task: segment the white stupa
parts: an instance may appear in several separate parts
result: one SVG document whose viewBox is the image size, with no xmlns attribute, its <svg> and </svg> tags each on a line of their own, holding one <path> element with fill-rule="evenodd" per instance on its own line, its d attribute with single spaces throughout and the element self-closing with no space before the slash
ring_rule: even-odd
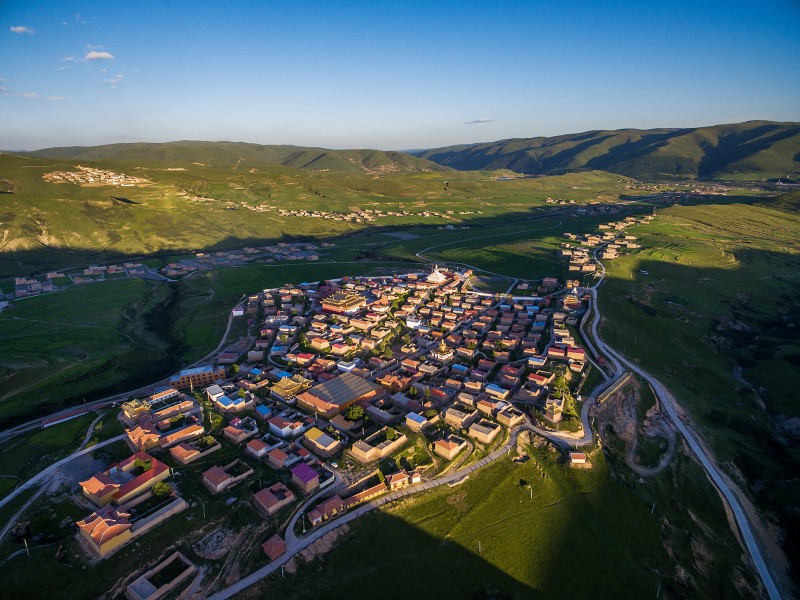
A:
<svg viewBox="0 0 800 600">
<path fill-rule="evenodd" d="M 427 281 L 436 284 L 441 284 L 446 282 L 448 278 L 439 270 L 438 265 L 434 265 L 434 268 L 431 274 L 427 277 Z"/>
</svg>

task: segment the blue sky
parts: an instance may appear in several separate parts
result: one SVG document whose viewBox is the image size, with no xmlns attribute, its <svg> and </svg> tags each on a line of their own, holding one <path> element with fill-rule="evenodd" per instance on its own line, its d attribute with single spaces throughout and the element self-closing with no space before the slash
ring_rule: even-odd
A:
<svg viewBox="0 0 800 600">
<path fill-rule="evenodd" d="M 686 127 L 760 119 L 800 121 L 800 2 L 629 1 L 513 2 L 346 2 L 202 2 L 62 2 L 4 0 L 0 8 L 0 149 L 31 149 L 51 146 L 188 139 L 227 140 L 350 148 L 406 149 L 612 128 Z"/>
</svg>

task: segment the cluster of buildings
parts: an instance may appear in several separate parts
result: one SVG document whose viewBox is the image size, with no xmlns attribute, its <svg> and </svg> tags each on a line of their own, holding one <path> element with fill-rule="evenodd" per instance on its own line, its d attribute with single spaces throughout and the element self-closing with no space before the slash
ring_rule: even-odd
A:
<svg viewBox="0 0 800 600">
<path fill-rule="evenodd" d="M 332 486 L 303 513 L 303 526 L 312 528 L 362 502 L 389 491 L 417 484 L 451 462 L 462 464 L 473 448 L 501 443 L 506 431 L 525 420 L 530 407 L 539 410 L 556 425 L 561 407 L 550 398 L 549 387 L 556 375 L 547 367 L 552 360 L 580 374 L 587 358 L 568 331 L 584 301 L 576 281 L 566 295 L 550 296 L 561 287 L 556 279 L 546 278 L 537 289 L 547 296 L 513 297 L 470 291 L 465 284 L 472 273 L 433 268 L 430 272 L 378 277 L 345 278 L 310 284 L 287 285 L 250 296 L 234 313 L 253 318 L 259 333 L 245 345 L 220 353 L 218 363 L 184 370 L 170 377 L 170 386 L 149 396 L 122 403 L 119 415 L 132 456 L 81 484 L 85 494 L 99 509 L 78 524 L 82 537 L 102 557 L 154 522 L 141 516 L 158 514 L 157 522 L 176 512 L 178 493 L 173 488 L 169 503 L 154 500 L 153 485 L 170 477 L 175 469 L 190 469 L 183 477 L 198 477 L 212 500 L 248 486 L 253 508 L 275 524 L 311 495 Z M 264 552 L 273 560 L 286 550 L 282 532 L 275 529 L 263 543 Z M 363 477 L 350 487 L 334 486 L 338 460 Z M 402 463 L 393 459 L 418 446 L 425 456 Z"/>
<path fill-rule="evenodd" d="M 78 165 L 76 171 L 58 171 L 47 173 L 42 175 L 43 180 L 50 183 L 70 183 L 82 185 L 107 185 L 125 187 L 132 187 L 136 185 L 151 183 L 148 179 L 91 167 L 86 167 Z"/>
<path fill-rule="evenodd" d="M 78 538 L 92 555 L 102 558 L 170 517 L 186 509 L 188 505 L 169 484 L 164 487 L 165 493 L 158 493 L 156 486 L 172 476 L 172 469 L 163 462 L 145 452 L 135 452 L 129 457 L 108 467 L 79 484 L 84 495 L 96 508 L 89 516 L 77 521 Z"/>
<path fill-rule="evenodd" d="M 406 210 L 386 211 L 379 209 L 362 209 L 358 208 L 347 212 L 313 210 L 305 209 L 278 209 L 278 215 L 286 217 L 307 217 L 361 223 L 373 222 L 380 218 L 397 217 L 450 218 L 456 215 L 482 214 L 483 211 L 458 211 L 448 210 L 441 212 L 432 210 L 410 211 Z"/>
<path fill-rule="evenodd" d="M 141 263 L 129 262 L 100 266 L 92 265 L 78 271 L 51 271 L 42 276 L 32 277 L 15 277 L 14 290 L 12 294 L 7 295 L 8 298 L 20 298 L 58 291 L 72 285 L 78 285 L 112 278 L 139 277 L 150 273 L 150 269 Z"/>
<path fill-rule="evenodd" d="M 651 221 L 654 217 L 650 216 L 636 217 L 628 216 L 621 220 L 598 225 L 599 233 L 581 235 L 567 232 L 563 235 L 571 241 L 562 243 L 559 252 L 560 256 L 569 261 L 569 272 L 592 273 L 596 271 L 597 266 L 592 259 L 592 253 L 594 249 L 601 245 L 605 246 L 599 256 L 605 260 L 611 260 L 618 257 L 620 251 L 640 248 L 636 237 L 625 233 L 626 228 L 630 226 Z"/>
<path fill-rule="evenodd" d="M 251 263 L 267 263 L 302 260 L 313 261 L 319 260 L 321 255 L 320 248 L 333 248 L 335 244 L 324 242 L 320 244 L 292 242 L 282 242 L 272 245 L 253 247 L 245 247 L 240 249 L 227 251 L 218 251 L 209 253 L 199 252 L 192 258 L 183 259 L 170 263 L 159 271 L 164 275 L 171 278 L 184 276 L 197 271 L 205 271 L 220 267 L 239 266 Z"/>
</svg>

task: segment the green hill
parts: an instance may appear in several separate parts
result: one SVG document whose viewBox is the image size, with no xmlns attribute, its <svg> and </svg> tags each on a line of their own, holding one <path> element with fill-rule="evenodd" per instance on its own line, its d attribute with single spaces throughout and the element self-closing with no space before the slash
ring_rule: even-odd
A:
<svg viewBox="0 0 800 600">
<path fill-rule="evenodd" d="M 672 129 L 595 131 L 557 136 L 502 140 L 495 142 L 447 147 L 418 152 L 413 154 L 459 170 L 491 170 L 504 168 L 527 174 L 552 174 L 588 170 L 603 170 L 643 180 L 688 179 L 754 180 L 796 177 L 800 174 L 800 123 L 783 123 L 763 121 L 750 121 L 745 123 L 685 129 Z"/>
<path fill-rule="evenodd" d="M 448 171 L 447 167 L 403 153 L 374 150 L 333 150 L 285 145 L 263 145 L 238 142 L 177 141 L 164 143 L 137 143 L 115 144 L 87 147 L 82 146 L 49 148 L 30 152 L 20 152 L 15 154 L 44 158 L 89 161 L 105 160 L 124 161 L 158 161 L 166 165 L 183 166 L 190 164 L 201 164 L 205 166 L 253 168 L 269 166 L 282 166 L 313 170 L 332 170 L 357 173 Z"/>
</svg>

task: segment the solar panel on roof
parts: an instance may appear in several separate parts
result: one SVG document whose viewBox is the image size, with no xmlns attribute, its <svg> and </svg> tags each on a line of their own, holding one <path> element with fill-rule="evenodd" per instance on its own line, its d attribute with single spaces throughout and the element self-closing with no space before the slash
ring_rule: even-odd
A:
<svg viewBox="0 0 800 600">
<path fill-rule="evenodd" d="M 364 395 L 379 388 L 375 385 L 351 373 L 345 373 L 337 377 L 314 387 L 309 391 L 315 396 L 327 402 L 337 405 L 342 405 L 353 399 Z"/>
</svg>

